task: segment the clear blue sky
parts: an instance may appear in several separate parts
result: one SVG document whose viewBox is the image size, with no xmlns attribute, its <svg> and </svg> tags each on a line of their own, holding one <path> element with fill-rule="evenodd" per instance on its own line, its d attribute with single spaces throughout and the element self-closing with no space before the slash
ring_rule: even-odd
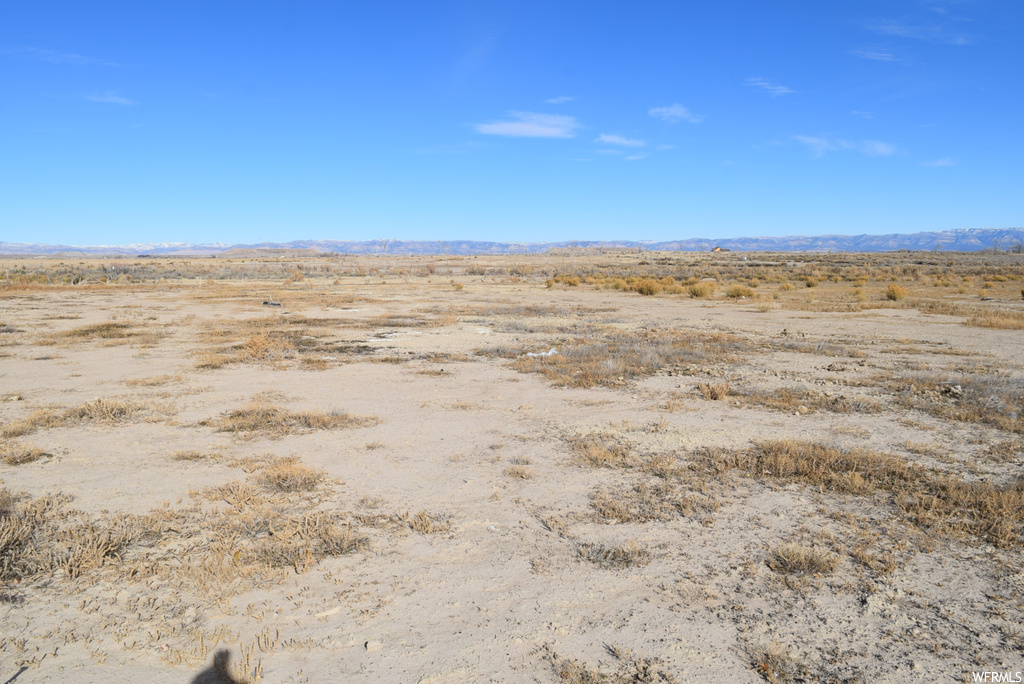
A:
<svg viewBox="0 0 1024 684">
<path fill-rule="evenodd" d="M 876 233 L 1024 226 L 1024 3 L 1017 0 L 721 0 L 717 2 L 482 1 L 190 2 L 6 0 L 0 7 L 0 241 L 93 244 L 178 241 L 231 243 L 304 239 L 398 239 L 535 241 Z"/>
</svg>

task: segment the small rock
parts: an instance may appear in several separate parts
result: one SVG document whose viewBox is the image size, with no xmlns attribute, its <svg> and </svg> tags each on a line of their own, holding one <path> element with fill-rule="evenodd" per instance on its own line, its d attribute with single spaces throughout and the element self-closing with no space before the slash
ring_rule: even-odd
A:
<svg viewBox="0 0 1024 684">
<path fill-rule="evenodd" d="M 376 652 L 382 650 L 383 646 L 382 642 L 374 640 L 364 642 L 364 647 L 367 652 Z"/>
</svg>

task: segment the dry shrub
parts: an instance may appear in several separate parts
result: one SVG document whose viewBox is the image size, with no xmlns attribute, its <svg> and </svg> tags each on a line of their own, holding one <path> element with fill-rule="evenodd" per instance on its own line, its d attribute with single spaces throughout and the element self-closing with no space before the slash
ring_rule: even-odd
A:
<svg viewBox="0 0 1024 684">
<path fill-rule="evenodd" d="M 885 298 L 892 301 L 898 301 L 904 299 L 908 293 L 907 289 L 897 284 L 891 284 L 887 286 L 885 293 Z"/>
<path fill-rule="evenodd" d="M 723 333 L 707 333 L 672 331 L 650 331 L 637 333 L 611 332 L 604 338 L 571 340 L 558 347 L 558 353 L 547 356 L 521 356 L 512 362 L 512 367 L 521 372 L 539 372 L 557 385 L 587 388 L 597 386 L 616 386 L 638 377 L 651 375 L 668 366 L 687 363 L 699 363 L 703 364 L 733 361 L 745 345 L 739 338 Z"/>
<path fill-rule="evenodd" d="M 407 511 L 396 515 L 396 519 L 406 525 L 414 531 L 423 534 L 429 534 L 443 532 L 450 529 L 450 525 L 441 518 L 430 514 L 424 511 L 413 514 Z"/>
<path fill-rule="evenodd" d="M 633 539 L 621 545 L 611 545 L 587 543 L 579 544 L 577 552 L 579 557 L 596 565 L 607 568 L 625 568 L 645 565 L 650 561 L 651 557 L 649 552 Z"/>
<path fill-rule="evenodd" d="M 276 356 L 285 350 L 291 348 L 282 338 L 273 338 L 266 333 L 258 333 L 248 337 L 243 343 L 239 351 L 239 360 L 244 361 L 261 361 L 266 360 L 272 356 Z"/>
<path fill-rule="evenodd" d="M 637 284 L 634 288 L 635 291 L 641 295 L 650 296 L 657 294 L 662 290 L 662 285 L 658 281 L 651 279 L 644 279 Z"/>
<path fill-rule="evenodd" d="M 698 391 L 705 399 L 715 401 L 721 400 L 727 397 L 730 392 L 730 386 L 728 382 L 713 384 L 704 382 L 700 382 L 697 386 Z"/>
<path fill-rule="evenodd" d="M 725 297 L 736 299 L 753 297 L 755 293 L 751 288 L 740 284 L 735 284 L 728 287 L 725 292 Z"/>
<path fill-rule="evenodd" d="M 839 558 L 829 552 L 796 543 L 784 543 L 774 548 L 769 552 L 766 563 L 770 569 L 779 574 L 790 575 L 820 575 L 831 574 L 838 566 Z"/>
<path fill-rule="evenodd" d="M 5 442 L 0 444 L 0 461 L 8 465 L 21 465 L 33 462 L 49 454 L 42 449 L 27 447 L 15 442 Z"/>
<path fill-rule="evenodd" d="M 243 432 L 282 435 L 295 432 L 368 426 L 378 423 L 378 419 L 374 417 L 356 416 L 344 412 L 334 411 L 328 413 L 311 411 L 293 412 L 283 408 L 259 402 L 254 402 L 242 408 L 227 412 L 219 418 L 202 421 L 201 425 L 212 426 L 221 432 Z"/>
<path fill-rule="evenodd" d="M 693 298 L 701 299 L 711 297 L 714 293 L 718 283 L 711 281 L 702 281 L 690 285 L 686 288 L 686 292 Z"/>
<path fill-rule="evenodd" d="M 687 493 L 678 484 L 670 482 L 658 482 L 651 484 L 641 482 L 629 488 L 613 490 L 597 489 L 590 496 L 591 506 L 603 521 L 613 521 L 619 523 L 644 523 L 654 521 L 665 521 L 692 514 L 696 511 L 717 511 L 718 503 L 703 495 Z"/>
</svg>

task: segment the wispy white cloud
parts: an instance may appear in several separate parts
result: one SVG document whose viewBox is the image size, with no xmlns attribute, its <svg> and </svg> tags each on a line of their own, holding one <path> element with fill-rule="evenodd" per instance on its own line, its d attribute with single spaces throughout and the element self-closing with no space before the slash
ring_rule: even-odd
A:
<svg viewBox="0 0 1024 684">
<path fill-rule="evenodd" d="M 560 104 L 568 102 L 575 100 L 575 98 L 570 96 L 560 96 L 544 100 L 548 104 Z"/>
<path fill-rule="evenodd" d="M 644 155 L 633 155 L 625 157 L 625 160 L 632 161 L 637 161 L 646 158 L 646 156 Z"/>
<path fill-rule="evenodd" d="M 884 142 L 869 140 L 862 142 L 859 149 L 865 154 L 871 156 L 890 156 L 896 152 L 896 148 L 892 145 Z"/>
<path fill-rule="evenodd" d="M 921 162 L 921 166 L 934 168 L 943 167 L 952 167 L 958 165 L 951 157 L 943 157 L 937 159 Z"/>
<path fill-rule="evenodd" d="M 867 29 L 878 34 L 953 45 L 968 45 L 974 42 L 973 38 L 959 32 L 951 32 L 946 27 L 935 24 L 914 24 L 895 21 L 878 21 L 866 25 Z"/>
<path fill-rule="evenodd" d="M 686 121 L 690 123 L 699 123 L 704 119 L 703 115 L 697 115 L 693 113 L 687 108 L 677 103 L 671 105 L 662 107 L 656 107 L 649 110 L 649 115 L 673 124 L 682 121 Z"/>
<path fill-rule="evenodd" d="M 877 49 L 864 48 L 852 51 L 852 54 L 861 58 L 875 61 L 898 62 L 903 61 L 889 50 L 883 49 Z"/>
<path fill-rule="evenodd" d="M 745 84 L 749 86 L 759 88 L 770 94 L 773 98 L 782 95 L 791 94 L 797 92 L 785 86 L 775 83 L 763 78 L 758 77 L 756 78 L 750 78 L 746 79 Z"/>
<path fill-rule="evenodd" d="M 513 137 L 566 138 L 574 137 L 576 129 L 581 126 L 573 116 L 541 114 L 537 113 L 513 111 L 509 113 L 513 120 L 500 121 L 476 125 L 477 133 Z"/>
<path fill-rule="evenodd" d="M 822 156 L 827 152 L 852 149 L 854 144 L 845 140 L 814 136 L 796 135 L 794 139 L 809 148 L 814 158 L 818 158 Z"/>
<path fill-rule="evenodd" d="M 830 152 L 852 150 L 856 150 L 867 156 L 891 156 L 897 152 L 897 148 L 893 145 L 881 141 L 869 140 L 858 142 L 827 136 L 813 136 L 797 135 L 792 138 L 807 147 L 810 151 L 813 158 L 819 158 Z"/>
<path fill-rule="evenodd" d="M 645 140 L 627 138 L 622 136 L 611 134 L 600 134 L 595 141 L 611 144 L 619 145 L 629 147 L 642 147 L 646 145 Z"/>
<path fill-rule="evenodd" d="M 127 106 L 136 105 L 135 101 L 117 95 L 110 91 L 105 92 L 107 93 L 90 95 L 87 99 L 96 102 L 122 105 Z"/>
<path fill-rule="evenodd" d="M 84 65 L 95 64 L 114 67 L 121 66 L 117 63 L 73 53 L 31 47 L 2 50 L 0 54 L 23 55 L 55 64 L 69 64 Z"/>
</svg>

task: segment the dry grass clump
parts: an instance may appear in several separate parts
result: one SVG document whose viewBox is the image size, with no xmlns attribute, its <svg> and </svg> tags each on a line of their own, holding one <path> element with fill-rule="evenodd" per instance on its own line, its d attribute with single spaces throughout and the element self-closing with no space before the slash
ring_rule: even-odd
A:
<svg viewBox="0 0 1024 684">
<path fill-rule="evenodd" d="M 770 550 L 766 562 L 769 568 L 778 574 L 811 576 L 831 574 L 838 567 L 839 559 L 836 555 L 823 550 L 796 543 L 784 543 Z"/>
<path fill-rule="evenodd" d="M 546 658 L 551 664 L 555 674 L 559 680 L 568 684 L 675 684 L 678 680 L 667 672 L 662 670 L 657 660 L 635 657 L 629 650 L 613 646 L 606 646 L 608 653 L 614 657 L 618 663 L 617 668 L 610 672 L 602 672 L 577 659 L 562 658 L 549 649 Z"/>
<path fill-rule="evenodd" d="M 509 477 L 526 480 L 527 479 L 532 479 L 534 475 L 533 471 L 522 465 L 514 465 L 505 469 L 504 474 Z"/>
<path fill-rule="evenodd" d="M 837 413 L 880 413 L 883 409 L 882 404 L 875 400 L 862 397 L 849 397 L 799 388 L 783 388 L 768 390 L 756 390 L 746 391 L 734 390 L 732 394 L 742 397 L 747 404 L 788 412 L 809 413 L 821 410 Z"/>
<path fill-rule="evenodd" d="M 0 436 L 7 438 L 23 436 L 31 433 L 40 428 L 60 427 L 63 423 L 62 417 L 54 411 L 43 409 L 32 412 L 24 418 L 12 421 L 3 425 L 0 429 Z"/>
<path fill-rule="evenodd" d="M 45 456 L 49 455 L 44 450 L 25 446 L 15 442 L 5 442 L 0 444 L 0 461 L 8 465 L 16 466 L 34 462 Z"/>
<path fill-rule="evenodd" d="M 312 512 L 296 518 L 281 516 L 274 520 L 267 521 L 267 535 L 261 535 L 248 551 L 245 561 L 271 568 L 292 568 L 300 574 L 324 558 L 338 556 L 363 550 L 367 544 L 367 540 L 359 535 L 350 525 L 342 523 L 329 514 L 321 512 Z"/>
<path fill-rule="evenodd" d="M 1005 373 L 995 373 L 984 375 L 942 375 L 934 373 L 913 373 L 891 379 L 887 384 L 896 393 L 898 402 L 906 407 L 921 410 L 944 419 L 987 424 L 1015 433 L 1024 434 L 1024 379 Z"/>
<path fill-rule="evenodd" d="M 272 471 L 282 460 L 293 466 L 299 465 L 290 459 L 279 459 L 250 478 L 261 485 L 258 489 L 247 483 L 237 482 L 204 490 L 198 494 L 211 501 L 224 501 L 230 508 L 218 510 L 202 522 L 202 530 L 195 531 L 202 554 L 192 554 L 184 569 L 199 584 L 220 584 L 256 586 L 274 577 L 273 571 L 289 568 L 298 573 L 304 572 L 324 558 L 355 552 L 364 549 L 368 541 L 337 514 L 315 511 L 317 500 L 306 497 L 311 488 L 300 485 L 291 489 L 296 482 L 308 482 L 308 478 L 281 479 Z M 282 498 L 283 492 L 299 497 Z M 278 485 L 283 482 L 288 489 L 281 489 Z"/>
<path fill-rule="evenodd" d="M 653 331 L 632 333 L 614 331 L 599 339 L 577 339 L 568 341 L 556 349 L 558 353 L 547 356 L 521 356 L 511 363 L 517 371 L 540 373 L 557 385 L 585 388 L 597 386 L 616 386 L 638 377 L 654 374 L 663 368 L 676 364 L 695 363 L 705 364 L 735 361 L 737 354 L 746 346 L 740 339 L 727 334 L 672 331 Z"/>
<path fill-rule="evenodd" d="M 430 534 L 448 531 L 450 528 L 450 524 L 441 518 L 430 514 L 425 511 L 421 511 L 414 514 L 408 511 L 396 514 L 396 519 L 409 527 L 413 531 L 423 534 Z"/>
<path fill-rule="evenodd" d="M 656 482 L 652 484 L 643 482 L 628 488 L 610 490 L 599 488 L 590 495 L 590 504 L 601 520 L 622 523 L 644 523 L 654 521 L 665 521 L 692 514 L 697 511 L 717 511 L 718 503 L 707 496 L 685 492 L 682 487 L 673 482 Z"/>
<path fill-rule="evenodd" d="M 206 453 L 194 450 L 177 450 L 171 456 L 171 460 L 184 461 L 198 461 L 211 460 L 219 458 L 221 454 L 213 453 Z"/>
<path fill-rule="evenodd" d="M 139 334 L 129 322 L 109 321 L 77 327 L 59 334 L 57 337 L 72 340 L 99 340 L 118 341 L 127 340 Z"/>
<path fill-rule="evenodd" d="M 956 537 L 967 535 L 979 537 L 998 547 L 1016 547 L 1024 543 L 1024 477 L 1019 477 L 1005 484 L 986 482 L 969 482 L 910 463 L 893 455 L 864 450 L 845 450 L 837 447 L 793 440 L 764 441 L 747 450 L 736 452 L 709 452 L 704 454 L 705 466 L 714 470 L 741 468 L 756 477 L 769 477 L 805 483 L 828 490 L 860 495 L 883 494 L 914 523 L 926 528 Z"/>
<path fill-rule="evenodd" d="M 797 682 L 809 681 L 807 667 L 801 662 L 792 656 L 784 646 L 773 642 L 772 644 L 749 647 L 747 653 L 751 667 L 763 678 L 771 684 L 793 684 Z"/>
<path fill-rule="evenodd" d="M 985 450 L 984 455 L 991 460 L 999 462 L 1008 462 L 1024 460 L 1024 440 L 1018 438 L 1009 440 L 1003 440 L 992 444 Z"/>
<path fill-rule="evenodd" d="M 60 412 L 47 409 L 36 410 L 24 418 L 7 423 L 0 430 L 0 437 L 16 437 L 29 434 L 41 428 L 53 428 L 66 426 L 78 422 L 121 423 L 148 415 L 157 410 L 167 413 L 170 408 L 140 403 L 129 399 L 111 398 L 98 398 Z"/>
<path fill-rule="evenodd" d="M 127 380 L 125 381 L 125 385 L 131 387 L 151 387 L 160 386 L 175 382 L 180 382 L 183 376 L 177 375 L 163 375 Z"/>
<path fill-rule="evenodd" d="M 301 316 L 271 316 L 219 324 L 204 331 L 204 338 L 216 346 L 197 351 L 196 368 L 215 369 L 234 364 L 266 364 L 277 365 L 296 360 L 304 370 L 327 368 L 326 355 L 334 357 L 341 355 L 363 355 L 375 351 L 368 345 L 340 341 L 331 337 L 332 328 L 347 327 L 371 327 L 376 324 L 402 327 L 430 323 L 427 319 L 387 316 L 367 322 L 346 319 L 316 318 Z"/>
<path fill-rule="evenodd" d="M 582 543 L 578 546 L 577 553 L 580 558 L 602 567 L 618 569 L 646 565 L 651 559 L 650 553 L 633 539 L 621 545 L 611 545 L 588 543 Z"/>
<path fill-rule="evenodd" d="M 698 391 L 704 399 L 715 401 L 721 400 L 727 397 L 730 392 L 730 386 L 728 382 L 713 384 L 704 382 L 700 382 L 697 386 Z"/>
<path fill-rule="evenodd" d="M 639 459 L 635 453 L 632 444 L 622 436 L 611 432 L 599 432 L 567 438 L 567 442 L 573 454 L 573 460 L 582 465 L 593 467 L 624 468 L 636 467 L 639 463 Z"/>
<path fill-rule="evenodd" d="M 326 474 L 322 471 L 309 468 L 300 464 L 297 457 L 287 457 L 276 460 L 262 470 L 257 478 L 257 482 L 270 491 L 289 492 L 309 491 L 314 489 L 326 480 Z"/>
<path fill-rule="evenodd" d="M 260 433 L 278 436 L 296 432 L 369 426 L 379 422 L 376 417 L 358 416 L 339 411 L 325 412 L 309 411 L 293 412 L 283 408 L 260 402 L 253 402 L 242 408 L 230 411 L 217 418 L 204 420 L 199 424 L 214 427 L 220 432 Z"/>
<path fill-rule="evenodd" d="M 1004 311 L 996 312 L 980 312 L 967 318 L 965 325 L 984 328 L 1008 330 L 1024 330 L 1024 313 L 1012 311 Z"/>
<path fill-rule="evenodd" d="M 89 569 L 101 566 L 109 560 L 119 559 L 125 549 L 136 535 L 126 518 L 108 516 L 94 521 L 68 507 L 73 497 L 61 494 L 45 496 L 33 499 L 25 495 L 16 495 L 5 489 L 0 492 L 0 581 L 6 582 L 61 571 L 69 578 L 76 578 Z"/>
<path fill-rule="evenodd" d="M 98 398 L 64 411 L 63 417 L 65 421 L 83 421 L 109 423 L 125 422 L 151 411 L 151 407 L 131 400 L 115 398 Z"/>
</svg>

